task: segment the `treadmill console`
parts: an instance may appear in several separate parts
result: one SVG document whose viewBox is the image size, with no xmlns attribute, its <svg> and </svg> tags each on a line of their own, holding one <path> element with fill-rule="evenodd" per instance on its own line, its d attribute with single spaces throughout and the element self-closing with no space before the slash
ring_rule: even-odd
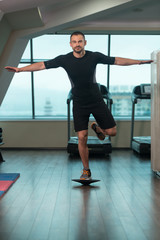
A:
<svg viewBox="0 0 160 240">
<path fill-rule="evenodd" d="M 141 84 L 140 86 L 142 96 L 143 95 L 150 95 L 151 93 L 151 84 Z"/>
</svg>

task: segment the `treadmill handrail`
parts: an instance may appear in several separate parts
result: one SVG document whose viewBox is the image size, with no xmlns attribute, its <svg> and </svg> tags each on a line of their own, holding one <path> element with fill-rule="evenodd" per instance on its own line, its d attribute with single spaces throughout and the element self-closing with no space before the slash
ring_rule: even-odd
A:
<svg viewBox="0 0 160 240">
<path fill-rule="evenodd" d="M 131 99 L 133 103 L 137 103 L 137 100 L 140 99 L 151 99 L 151 94 L 141 94 L 141 85 L 137 85 L 139 86 L 135 86 L 133 90 L 131 95 Z"/>
<path fill-rule="evenodd" d="M 134 117 L 135 113 L 135 105 L 138 101 L 138 99 L 151 99 L 151 94 L 147 93 L 149 94 L 141 94 L 141 85 L 137 85 L 139 86 L 135 86 L 132 92 L 131 98 L 132 104 L 132 109 L 131 124 L 131 133 L 130 146 L 132 149 L 132 143 L 134 136 L 134 123 L 135 115 Z"/>
<path fill-rule="evenodd" d="M 69 92 L 69 93 L 67 97 L 67 103 L 68 105 L 71 101 L 72 100 L 73 100 L 72 88 Z"/>
<path fill-rule="evenodd" d="M 103 85 L 99 84 L 98 85 L 103 98 L 109 101 L 110 104 L 113 104 L 113 100 L 111 96 L 110 92 L 109 92 L 107 87 Z"/>
</svg>

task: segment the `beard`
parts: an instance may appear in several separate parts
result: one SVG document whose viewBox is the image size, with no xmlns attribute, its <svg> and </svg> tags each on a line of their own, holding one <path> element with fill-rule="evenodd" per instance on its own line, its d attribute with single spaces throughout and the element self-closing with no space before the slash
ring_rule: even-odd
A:
<svg viewBox="0 0 160 240">
<path fill-rule="evenodd" d="M 73 49 L 74 51 L 75 52 L 79 54 L 79 53 L 83 52 L 83 48 L 82 48 L 79 46 L 78 46 Z"/>
</svg>

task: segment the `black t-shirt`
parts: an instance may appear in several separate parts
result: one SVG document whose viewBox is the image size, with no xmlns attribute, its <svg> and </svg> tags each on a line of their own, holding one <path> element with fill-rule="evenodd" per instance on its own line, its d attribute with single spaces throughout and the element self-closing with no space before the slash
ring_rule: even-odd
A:
<svg viewBox="0 0 160 240">
<path fill-rule="evenodd" d="M 86 51 L 86 54 L 81 58 L 77 58 L 73 55 L 73 51 L 65 55 L 61 55 L 51 60 L 47 61 L 44 62 L 46 69 L 52 68 L 56 68 L 60 67 L 64 68 L 67 73 L 72 86 L 73 100 L 78 103 L 83 105 L 95 103 L 102 100 L 102 97 L 97 84 L 96 81 L 96 65 L 100 63 L 101 64 L 114 64 L 115 60 L 115 57 L 110 57 L 98 52 L 96 52 Z"/>
</svg>

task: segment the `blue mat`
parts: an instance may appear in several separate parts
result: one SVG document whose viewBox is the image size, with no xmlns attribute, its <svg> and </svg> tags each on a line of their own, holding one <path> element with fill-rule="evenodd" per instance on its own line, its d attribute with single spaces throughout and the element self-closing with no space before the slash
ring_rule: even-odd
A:
<svg viewBox="0 0 160 240">
<path fill-rule="evenodd" d="M 4 191 L 0 191 L 0 198 L 4 193 Z"/>
<path fill-rule="evenodd" d="M 19 177 L 21 175 L 18 173 L 0 173 L 0 180 L 6 181 L 4 180 L 9 181 L 13 181 Z"/>
</svg>

